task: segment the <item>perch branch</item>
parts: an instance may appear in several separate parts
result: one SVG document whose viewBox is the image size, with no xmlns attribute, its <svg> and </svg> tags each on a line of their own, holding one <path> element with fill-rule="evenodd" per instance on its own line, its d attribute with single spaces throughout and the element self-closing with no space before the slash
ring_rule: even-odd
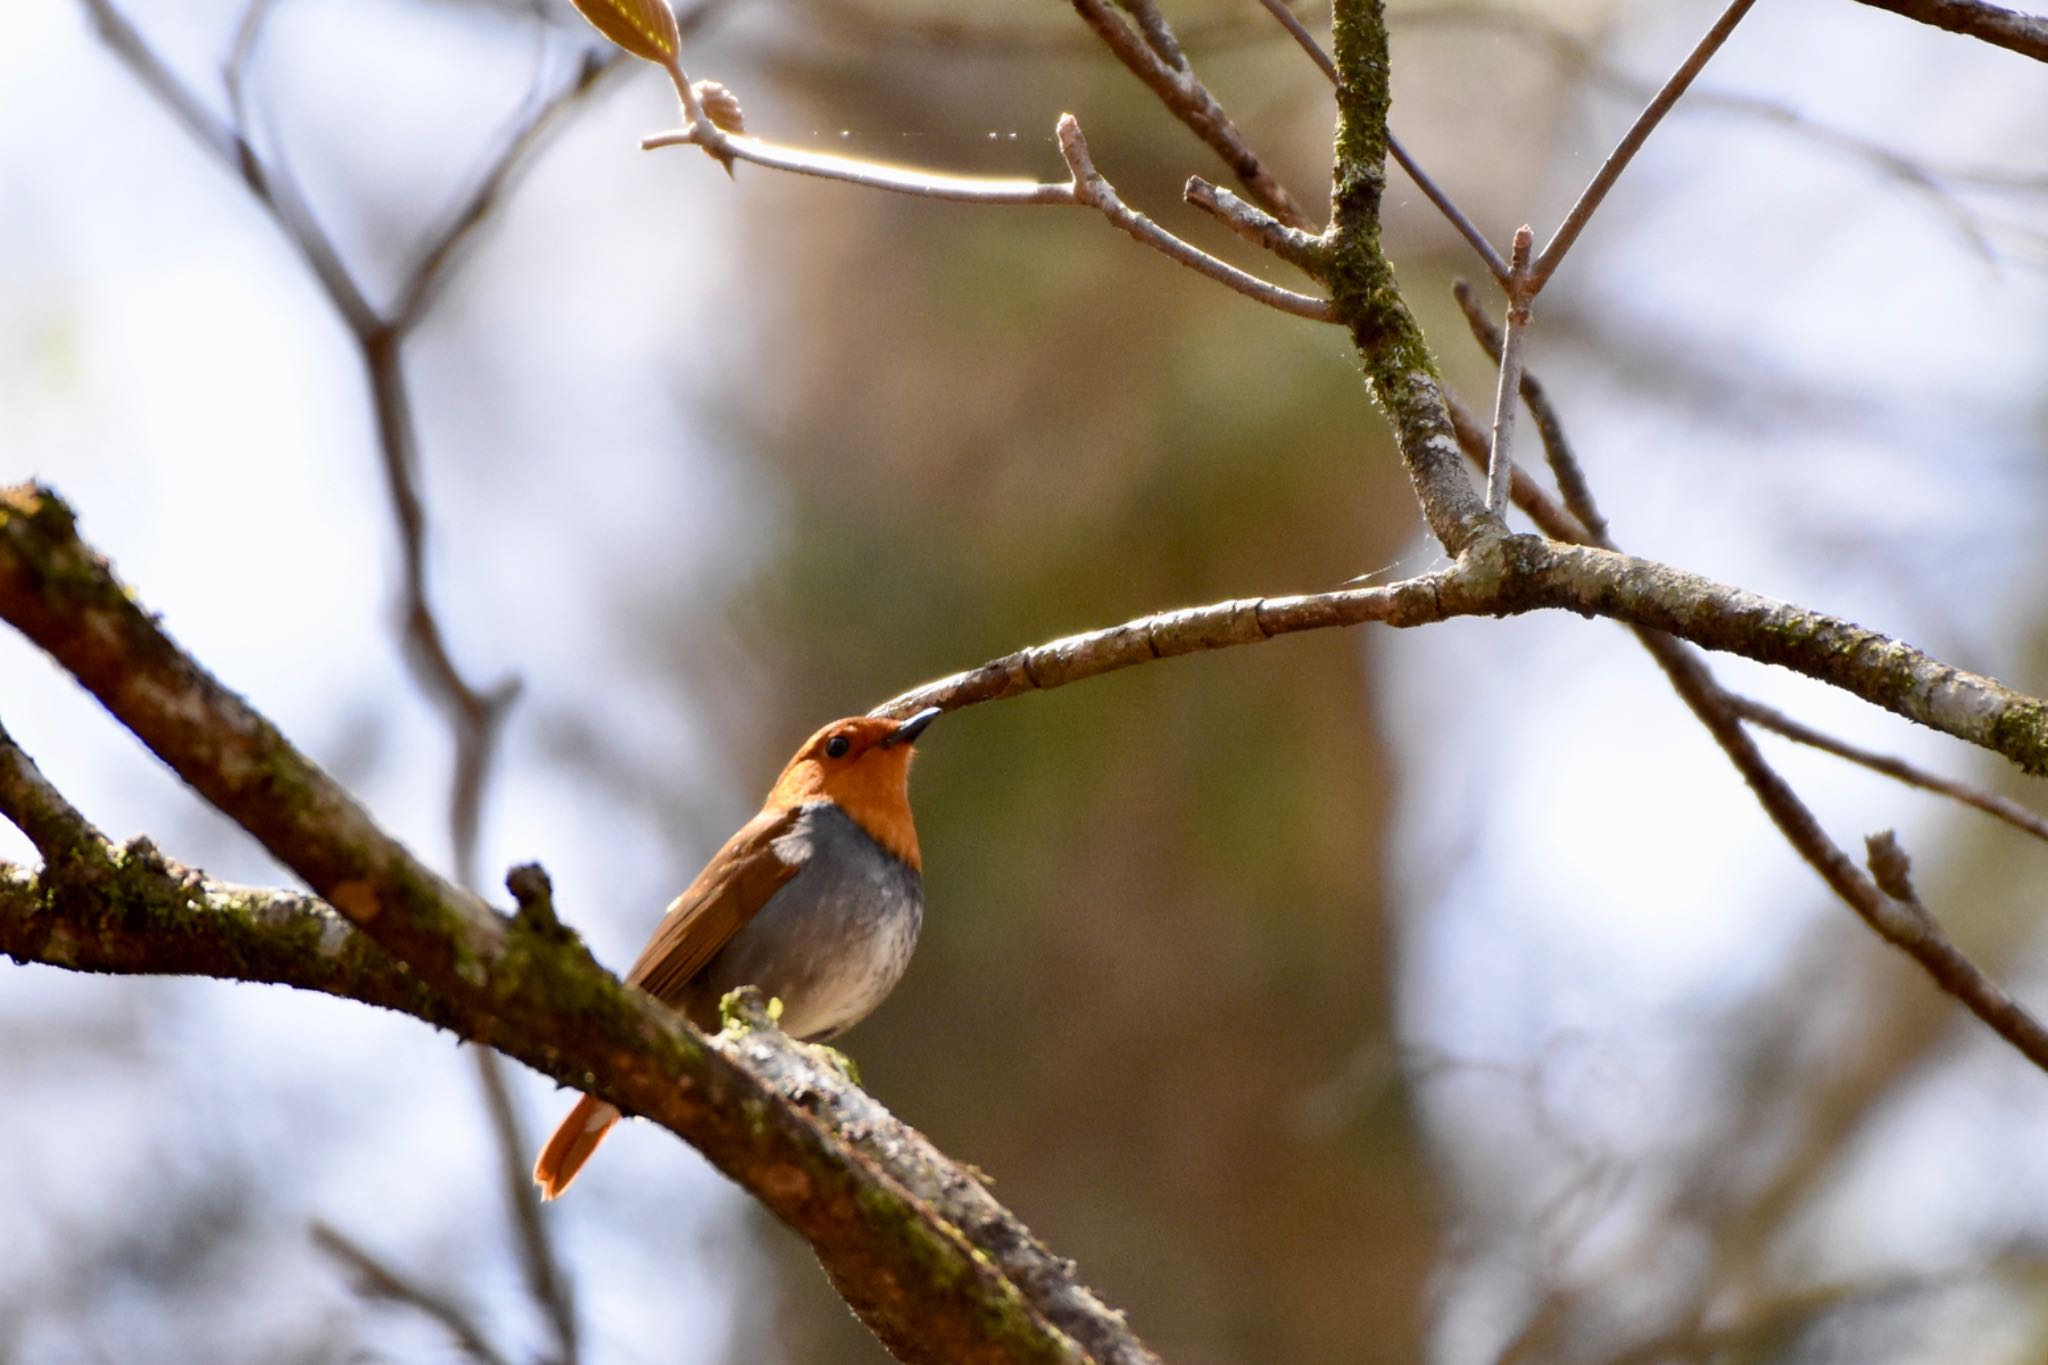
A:
<svg viewBox="0 0 2048 1365">
<path fill-rule="evenodd" d="M 919 1203 L 771 1087 L 667 1011 L 600 968 L 571 935 L 499 916 L 419 863 L 267 722 L 178 649 L 97 557 L 79 542 L 71 515 L 45 491 L 14 490 L 0 496 L 0 613 L 46 649 L 185 780 L 251 833 L 339 913 L 460 1014 L 463 1033 L 678 1133 L 808 1240 L 858 1314 L 893 1349 L 918 1362 L 1072 1361 L 1084 1357 L 1041 1307 L 996 1267 L 995 1252 L 974 1243 L 976 1232 Z"/>
</svg>

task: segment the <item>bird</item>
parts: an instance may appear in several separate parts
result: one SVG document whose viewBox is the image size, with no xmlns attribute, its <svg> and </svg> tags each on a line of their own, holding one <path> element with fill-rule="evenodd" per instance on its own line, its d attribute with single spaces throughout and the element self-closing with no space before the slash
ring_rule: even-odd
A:
<svg viewBox="0 0 2048 1365">
<path fill-rule="evenodd" d="M 749 984 L 781 1002 L 780 1028 L 803 1042 L 824 1042 L 866 1017 L 893 989 L 908 965 L 923 919 L 921 856 L 908 797 L 908 772 L 916 741 L 942 710 L 931 706 L 901 721 L 866 715 L 833 721 L 809 737 L 776 779 L 760 812 L 732 835 L 670 907 L 625 979 L 678 1010 L 701 1030 L 716 1031 L 721 998 Z M 532 1174 L 546 1200 L 560 1197 L 622 1114 L 614 1105 L 585 1094 L 569 1112 L 539 1154 Z"/>
</svg>

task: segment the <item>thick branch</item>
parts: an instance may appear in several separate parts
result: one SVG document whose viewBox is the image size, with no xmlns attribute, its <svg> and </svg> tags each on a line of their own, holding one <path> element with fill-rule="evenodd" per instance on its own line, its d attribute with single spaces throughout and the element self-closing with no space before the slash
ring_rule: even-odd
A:
<svg viewBox="0 0 2048 1365">
<path fill-rule="evenodd" d="M 75 868 L 35 870 L 0 862 L 0 954 L 22 963 L 37 962 L 94 973 L 188 975 L 294 987 L 395 1010 L 458 1033 L 466 1013 L 404 969 L 386 952 L 315 898 L 295 892 L 227 886 L 165 859 L 144 839 L 109 849 L 104 863 L 89 874 Z"/>
<path fill-rule="evenodd" d="M 747 1068 L 722 1055 L 674 1015 L 604 971 L 571 936 L 547 932 L 530 918 L 508 922 L 419 864 L 347 795 L 254 711 L 179 650 L 77 537 L 70 513 L 48 493 L 31 487 L 0 495 L 0 613 L 48 651 L 182 777 L 260 840 L 341 914 L 409 969 L 409 975 L 461 1013 L 464 1031 L 570 1085 L 652 1118 L 687 1140 L 808 1240 L 858 1314 L 905 1359 L 933 1362 L 1081 1360 L 1079 1351 L 960 1228 L 920 1203 Z"/>
<path fill-rule="evenodd" d="M 431 990 L 330 909 L 308 895 L 225 886 L 163 860 L 141 840 L 114 853 L 115 877 L 86 881 L 0 863 L 0 955 L 82 971 L 124 974 L 187 975 L 291 986 L 399 1010 L 476 1042 L 511 1047 L 499 1021 Z M 778 1032 L 768 1029 L 711 1040 L 717 1048 L 743 1054 L 743 1063 L 795 1107 L 820 1116 L 903 1191 L 938 1210 L 956 1227 L 973 1229 L 978 1250 L 1047 1305 L 1047 1313 L 1087 1346 L 1090 1360 L 1142 1365 L 1155 1359 L 1005 1208 L 922 1137 Z M 828 1261 L 836 1281 L 846 1272 Z"/>
</svg>

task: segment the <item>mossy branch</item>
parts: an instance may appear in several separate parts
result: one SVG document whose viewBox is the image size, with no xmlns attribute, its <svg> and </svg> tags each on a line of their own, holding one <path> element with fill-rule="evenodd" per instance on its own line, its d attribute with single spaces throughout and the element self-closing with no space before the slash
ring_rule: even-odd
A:
<svg viewBox="0 0 2048 1365">
<path fill-rule="evenodd" d="M 35 875 L 10 867 L 0 874 L 0 952 L 87 970 L 174 971 L 280 981 L 386 1004 L 460 1033 L 675 1131 L 807 1239 L 856 1313 L 906 1361 L 1073 1362 L 1091 1358 L 1050 1314 L 1072 1315 L 1071 1302 L 1045 1306 L 1003 1271 L 966 1211 L 952 1217 L 923 1201 L 758 1073 L 598 965 L 576 939 L 497 913 L 420 864 L 346 793 L 248 705 L 182 652 L 78 536 L 71 511 L 48 490 L 28 485 L 0 492 L 0 614 L 52 655 L 182 777 L 292 868 L 332 909 L 194 890 L 189 878 L 138 847 L 117 853 L 48 790 L 10 742 L 0 774 L 0 812 L 30 828 L 40 846 L 78 850 Z M 1086 1325 L 1149 1360 L 1115 1314 L 1104 1308 Z M 802 1084 L 816 1091 L 846 1082 L 816 1067 Z"/>
<path fill-rule="evenodd" d="M 1498 529 L 1466 472 L 1449 415 L 1435 359 L 1397 287 L 1393 267 L 1382 248 L 1380 214 L 1385 187 L 1390 74 L 1384 9 L 1379 0 L 1335 0 L 1333 7 L 1338 114 L 1332 182 L 1332 209 L 1323 274 L 1337 319 L 1347 327 L 1372 394 L 1393 425 L 1401 455 L 1430 528 L 1447 552 L 1458 555 L 1477 539 Z"/>
</svg>

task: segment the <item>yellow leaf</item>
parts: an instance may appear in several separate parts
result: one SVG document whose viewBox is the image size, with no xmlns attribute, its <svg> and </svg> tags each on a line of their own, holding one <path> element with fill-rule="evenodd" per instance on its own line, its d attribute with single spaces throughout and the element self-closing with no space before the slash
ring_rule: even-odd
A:
<svg viewBox="0 0 2048 1365">
<path fill-rule="evenodd" d="M 679 48 L 680 36 L 675 17 L 666 0 L 572 0 L 576 7 L 600 33 L 630 54 L 664 65 L 674 58 Z"/>
</svg>

